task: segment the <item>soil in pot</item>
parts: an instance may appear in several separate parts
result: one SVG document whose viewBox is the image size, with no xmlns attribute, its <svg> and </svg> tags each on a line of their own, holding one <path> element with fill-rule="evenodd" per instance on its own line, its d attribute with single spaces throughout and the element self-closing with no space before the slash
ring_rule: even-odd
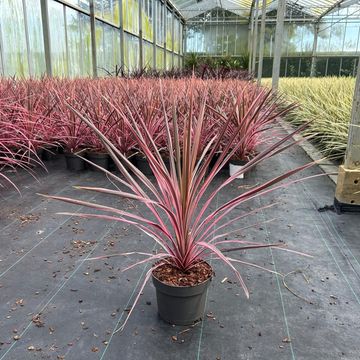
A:
<svg viewBox="0 0 360 360">
<path fill-rule="evenodd" d="M 242 160 L 231 159 L 229 165 L 229 171 L 231 177 L 233 175 L 248 163 L 246 162 L 248 161 Z M 244 174 L 242 174 L 237 177 L 238 179 L 242 179 L 244 178 Z"/>
<path fill-rule="evenodd" d="M 85 161 L 73 153 L 67 152 L 65 152 L 65 156 L 66 164 L 67 169 L 73 171 L 81 171 L 85 169 Z"/>
<path fill-rule="evenodd" d="M 101 167 L 107 170 L 109 170 L 109 160 L 110 158 L 108 154 L 106 153 L 99 152 L 95 152 L 89 151 L 86 156 L 88 160 Z M 101 170 L 90 164 L 88 164 L 90 170 L 95 171 L 101 171 Z"/>
<path fill-rule="evenodd" d="M 204 261 L 200 261 L 192 268 L 186 272 L 182 271 L 170 264 L 166 263 L 153 270 L 153 281 L 156 291 L 159 315 L 165 321 L 171 324 L 180 325 L 190 325 L 197 321 L 203 316 L 205 308 L 206 292 L 213 275 L 213 271 L 210 265 Z"/>
</svg>

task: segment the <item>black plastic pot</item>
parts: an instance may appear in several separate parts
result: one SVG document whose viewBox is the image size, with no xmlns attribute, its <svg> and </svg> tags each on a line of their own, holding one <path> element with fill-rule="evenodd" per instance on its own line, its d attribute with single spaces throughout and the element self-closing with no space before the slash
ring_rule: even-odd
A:
<svg viewBox="0 0 360 360">
<path fill-rule="evenodd" d="M 172 286 L 162 283 L 153 275 L 152 277 L 156 292 L 158 308 L 158 313 L 163 320 L 171 324 L 178 325 L 190 325 L 202 318 L 205 309 L 206 295 L 209 284 L 210 284 L 211 278 L 208 279 L 202 283 L 195 286 L 183 287 Z"/>
<path fill-rule="evenodd" d="M 42 149 L 37 149 L 36 152 L 36 154 L 32 153 L 32 152 L 22 156 L 19 154 L 14 157 L 17 158 L 28 163 L 30 165 L 34 167 L 37 166 L 43 166 L 42 161 Z"/>
<path fill-rule="evenodd" d="M 43 149 L 42 156 L 42 160 L 45 161 L 49 161 L 54 160 L 57 156 L 58 152 L 58 148 L 56 147 L 46 147 Z"/>
<path fill-rule="evenodd" d="M 109 165 L 110 161 L 109 160 L 110 158 L 108 154 L 106 153 L 95 152 L 91 152 L 89 151 L 86 156 L 88 160 L 101 167 L 107 170 L 109 170 Z M 90 164 L 88 164 L 90 170 L 95 171 L 101 171 L 101 170 Z"/>
<path fill-rule="evenodd" d="M 77 156 L 73 153 L 65 153 L 65 157 L 67 169 L 73 171 L 81 171 L 85 169 L 85 161 Z"/>
<path fill-rule="evenodd" d="M 135 165 L 144 175 L 153 175 L 153 173 L 148 162 L 146 158 L 141 155 L 136 155 L 133 157 L 136 162 Z"/>
<path fill-rule="evenodd" d="M 217 152 L 212 158 L 210 161 L 209 167 L 208 171 L 212 170 L 212 169 L 216 163 L 220 156 L 219 152 L 218 154 Z M 220 172 L 227 171 L 229 170 L 229 163 L 226 163 L 222 169 L 221 168 Z"/>
<path fill-rule="evenodd" d="M 164 157 L 162 158 L 167 169 L 170 170 L 170 159 L 168 157 Z"/>
</svg>

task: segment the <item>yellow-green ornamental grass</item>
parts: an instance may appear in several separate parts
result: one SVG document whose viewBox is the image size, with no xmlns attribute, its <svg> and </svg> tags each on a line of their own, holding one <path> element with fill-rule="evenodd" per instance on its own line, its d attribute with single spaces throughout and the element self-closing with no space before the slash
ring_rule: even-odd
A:
<svg viewBox="0 0 360 360">
<path fill-rule="evenodd" d="M 299 103 L 299 107 L 286 119 L 296 125 L 298 125 L 308 121 L 312 121 L 307 130 L 307 134 L 313 135 L 321 150 L 326 155 L 342 158 L 344 156 L 347 140 L 348 128 L 351 116 L 351 111 L 355 82 L 355 78 L 341 77 L 328 77 L 324 78 L 281 78 L 279 90 L 283 93 L 290 102 Z M 266 80 L 263 84 L 270 85 L 270 81 Z"/>
</svg>

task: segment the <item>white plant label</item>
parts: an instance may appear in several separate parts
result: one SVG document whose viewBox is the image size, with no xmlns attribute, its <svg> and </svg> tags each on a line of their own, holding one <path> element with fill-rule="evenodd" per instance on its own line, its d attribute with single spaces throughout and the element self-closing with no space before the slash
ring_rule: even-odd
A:
<svg viewBox="0 0 360 360">
<path fill-rule="evenodd" d="M 234 176 L 233 175 L 244 167 L 244 165 L 235 165 L 230 162 L 229 167 L 230 172 L 230 176 Z M 242 179 L 244 178 L 244 174 L 239 174 L 241 175 L 237 176 L 238 179 Z"/>
</svg>

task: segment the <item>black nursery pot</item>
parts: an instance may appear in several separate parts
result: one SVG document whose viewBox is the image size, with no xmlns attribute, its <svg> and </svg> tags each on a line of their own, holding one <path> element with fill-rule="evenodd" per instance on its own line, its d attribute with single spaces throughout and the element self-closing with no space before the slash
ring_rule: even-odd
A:
<svg viewBox="0 0 360 360">
<path fill-rule="evenodd" d="M 67 169 L 73 171 L 81 171 L 85 169 L 85 161 L 77 156 L 73 153 L 65 153 L 65 157 Z"/>
<path fill-rule="evenodd" d="M 214 154 L 214 155 L 210 161 L 209 166 L 209 171 L 212 170 L 212 169 L 218 160 L 220 156 L 220 155 L 221 154 L 218 153 Z M 222 169 L 220 169 L 220 172 L 228 171 L 229 167 L 229 163 L 226 163 Z"/>
<path fill-rule="evenodd" d="M 144 175 L 153 175 L 153 173 L 148 162 L 147 158 L 142 156 L 143 155 L 137 155 L 133 157 L 135 162 L 134 166 L 135 165 Z"/>
<path fill-rule="evenodd" d="M 91 152 L 89 151 L 86 156 L 88 160 L 101 167 L 107 170 L 109 170 L 110 158 L 108 154 L 106 153 L 95 152 Z M 90 164 L 88 164 L 90 170 L 95 171 L 101 171 L 101 170 Z"/>
<path fill-rule="evenodd" d="M 55 146 L 53 147 L 46 147 L 43 149 L 42 156 L 42 160 L 45 161 L 49 161 L 54 160 L 57 156 L 58 152 L 58 148 Z"/>
<path fill-rule="evenodd" d="M 160 281 L 153 275 L 152 277 L 153 283 L 156 289 L 157 302 L 158 306 L 158 313 L 163 320 L 174 325 L 190 325 L 201 319 L 204 314 L 207 290 L 211 280 L 211 277 L 202 283 L 192 286 L 185 287 L 171 286 Z"/>
<path fill-rule="evenodd" d="M 170 158 L 168 157 L 164 157 L 166 156 L 162 157 L 162 158 L 167 169 L 170 171 Z"/>
</svg>

